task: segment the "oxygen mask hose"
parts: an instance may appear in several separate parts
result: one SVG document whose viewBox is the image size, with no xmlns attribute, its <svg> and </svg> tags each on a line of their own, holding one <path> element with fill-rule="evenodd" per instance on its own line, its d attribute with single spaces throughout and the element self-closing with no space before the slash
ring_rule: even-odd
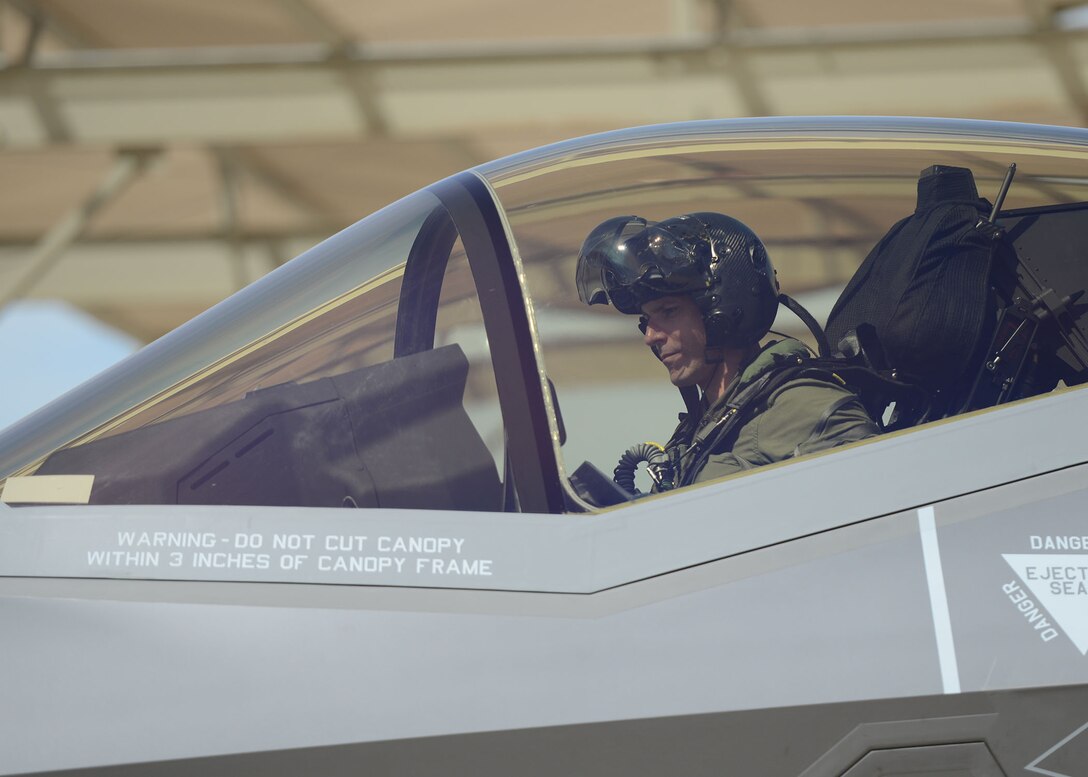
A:
<svg viewBox="0 0 1088 777">
<path fill-rule="evenodd" d="M 614 470 L 614 482 L 632 496 L 642 495 L 635 485 L 635 473 L 639 464 L 646 462 L 647 472 L 659 491 L 671 490 L 674 486 L 672 467 L 666 451 L 659 443 L 645 442 L 634 445 L 622 454 Z"/>
</svg>

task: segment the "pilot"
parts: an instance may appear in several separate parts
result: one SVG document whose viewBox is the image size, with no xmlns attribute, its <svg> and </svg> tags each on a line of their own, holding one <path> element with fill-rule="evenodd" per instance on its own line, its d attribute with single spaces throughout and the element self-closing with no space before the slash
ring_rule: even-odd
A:
<svg viewBox="0 0 1088 777">
<path fill-rule="evenodd" d="M 722 214 L 701 211 L 654 223 L 632 215 L 612 218 L 595 227 L 585 241 L 577 261 L 578 295 L 584 304 L 610 304 L 623 314 L 637 315 L 646 346 L 664 366 L 671 382 L 680 389 L 688 409 L 665 449 L 668 462 L 665 489 L 717 478 L 766 464 L 864 439 L 880 432 L 858 398 L 829 372 L 808 367 L 809 351 L 800 341 L 786 337 L 761 344 L 774 320 L 780 299 L 775 271 L 758 236 L 742 222 Z"/>
</svg>

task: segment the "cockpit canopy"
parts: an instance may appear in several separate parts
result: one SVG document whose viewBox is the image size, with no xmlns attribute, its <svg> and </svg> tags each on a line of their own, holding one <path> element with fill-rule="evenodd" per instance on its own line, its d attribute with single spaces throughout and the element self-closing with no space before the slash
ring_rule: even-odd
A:
<svg viewBox="0 0 1088 777">
<path fill-rule="evenodd" d="M 1025 231 L 1044 216 L 1057 227 L 1034 230 L 1032 246 L 1061 258 L 1038 268 L 1042 293 L 1079 284 L 1077 247 L 1088 232 L 1088 131 L 946 120 L 836 119 L 766 119 L 666 125 L 594 136 L 515 155 L 436 184 L 363 219 L 0 435 L 0 476 L 94 475 L 90 503 L 245 504 L 553 512 L 592 509 L 568 484 L 568 476 L 585 459 L 608 471 L 620 453 L 636 442 L 667 439 L 684 404 L 642 342 L 635 318 L 580 301 L 576 259 L 593 227 L 630 213 L 652 222 L 702 210 L 728 214 L 751 227 L 766 247 L 782 288 L 822 322 L 869 252 L 896 223 L 915 212 L 919 172 L 935 165 L 969 169 L 982 197 L 995 198 L 1011 162 L 1019 168 L 1003 207 L 1007 228 Z M 816 345 L 803 323 L 782 309 L 773 329 Z M 1067 363 L 1075 367 L 1079 342 L 1062 341 Z M 1066 299 L 1060 314 L 1080 320 L 1075 299 Z"/>
</svg>

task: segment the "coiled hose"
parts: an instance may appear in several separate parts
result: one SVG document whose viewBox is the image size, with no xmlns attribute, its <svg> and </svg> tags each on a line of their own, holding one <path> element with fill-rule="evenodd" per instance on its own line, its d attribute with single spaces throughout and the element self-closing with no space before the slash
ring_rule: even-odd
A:
<svg viewBox="0 0 1088 777">
<path fill-rule="evenodd" d="M 665 449 L 659 444 L 652 442 L 645 442 L 634 445 L 622 454 L 614 470 L 614 482 L 634 497 L 642 494 L 635 485 L 635 473 L 639 464 L 646 462 L 648 474 L 660 490 L 668 490 L 673 488 L 673 476 L 671 463 Z"/>
</svg>

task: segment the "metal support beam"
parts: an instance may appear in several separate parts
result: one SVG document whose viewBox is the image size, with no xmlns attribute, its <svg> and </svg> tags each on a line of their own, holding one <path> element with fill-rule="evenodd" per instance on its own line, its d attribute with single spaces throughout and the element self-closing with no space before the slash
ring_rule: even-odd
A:
<svg viewBox="0 0 1088 777">
<path fill-rule="evenodd" d="M 330 218 L 331 203 L 323 200 L 271 165 L 257 152 L 250 148 L 242 147 L 231 147 L 229 153 L 232 163 L 244 171 L 256 181 L 282 197 L 313 220 L 315 228 L 332 230 L 343 227 L 338 220 Z"/>
<path fill-rule="evenodd" d="M 1088 125 L 1088 92 L 1075 59 L 1067 44 L 1065 37 L 1055 25 L 1055 7 L 1048 2 L 1037 0 L 1022 0 L 1022 4 L 1036 27 L 1035 39 L 1042 57 L 1050 63 L 1068 99 L 1079 116 L 1083 124 Z"/>
<path fill-rule="evenodd" d="M 54 7 L 52 13 L 46 14 L 38 2 L 31 0 L 7 0 L 8 5 L 19 12 L 32 22 L 39 18 L 50 34 L 65 45 L 72 48 L 97 48 L 104 45 L 104 41 L 81 25 L 75 23 L 69 19 L 62 19 L 63 11 Z"/>
<path fill-rule="evenodd" d="M 342 31 L 330 20 L 307 0 L 278 0 L 279 4 L 300 24 L 331 47 L 329 63 L 338 70 L 353 99 L 364 131 L 371 136 L 383 137 L 388 135 L 388 123 L 380 110 L 377 97 L 378 90 L 372 69 L 355 67 L 349 52 L 353 45 L 359 45 L 343 35 Z"/>
<path fill-rule="evenodd" d="M 47 232 L 24 263 L 23 267 L 0 293 L 0 309 L 27 294 L 57 263 L 66 251 L 77 239 L 101 208 L 112 201 L 146 170 L 151 159 L 158 155 L 159 151 L 122 151 L 95 191 L 81 204 L 72 210 Z"/>
<path fill-rule="evenodd" d="M 269 271 L 274 270 L 283 265 L 293 257 L 286 251 L 282 241 L 272 240 L 268 240 L 264 245 Z"/>
<path fill-rule="evenodd" d="M 388 137 L 390 133 L 389 124 L 380 108 L 378 97 L 379 88 L 375 76 L 375 68 L 371 66 L 361 68 L 346 57 L 338 57 L 334 62 L 340 71 L 343 80 L 350 92 L 361 119 L 364 133 L 373 137 Z"/>
<path fill-rule="evenodd" d="M 718 31 L 670 37 L 556 41 L 477 41 L 469 43 L 353 43 L 343 48 L 343 56 L 354 63 L 392 67 L 421 64 L 475 64 L 498 60 L 514 62 L 646 56 L 688 55 L 714 49 L 723 43 Z M 1019 18 L 896 25 L 865 25 L 818 28 L 732 28 L 726 40 L 732 46 L 751 52 L 824 52 L 829 50 L 894 46 L 951 45 L 1023 42 L 1037 32 L 1035 24 Z M 113 49 L 58 51 L 40 57 L 35 67 L 55 72 L 177 70 L 289 66 L 326 68 L 340 44 L 309 43 L 234 47 L 208 47 L 177 49 Z M 1081 38 L 1088 30 L 1053 30 L 1062 38 Z"/>
<path fill-rule="evenodd" d="M 27 26 L 26 38 L 22 50 L 9 66 L 16 71 L 22 71 L 27 77 L 14 83 L 11 92 L 24 94 L 33 106 L 47 137 L 54 143 L 64 143 L 72 140 L 72 134 L 63 116 L 56 100 L 49 95 L 46 80 L 35 76 L 33 69 L 44 32 L 51 21 L 39 6 L 21 0 L 10 0 L 10 5 L 25 17 Z"/>
<path fill-rule="evenodd" d="M 220 201 L 222 216 L 221 220 L 224 240 L 229 249 L 229 259 L 235 289 L 241 289 L 252 281 L 245 267 L 245 257 L 242 247 L 241 229 L 238 208 L 238 198 L 240 186 L 239 175 L 239 167 L 232 153 L 226 149 L 216 149 L 215 153 L 220 179 Z"/>
<path fill-rule="evenodd" d="M 15 82 L 9 93 L 24 95 L 30 102 L 45 134 L 51 143 L 60 144 L 72 142 L 74 138 L 72 130 L 61 109 L 59 102 L 50 92 L 49 79 L 42 76 L 31 68 L 23 68 L 26 77 Z"/>
<path fill-rule="evenodd" d="M 740 96 L 746 116 L 767 116 L 773 114 L 752 72 L 743 49 L 734 45 L 735 31 L 743 26 L 734 0 L 713 0 L 716 17 L 716 28 L 720 47 L 726 58 L 726 66 Z"/>
<path fill-rule="evenodd" d="M 0 67 L 0 91 L 34 100 L 47 132 L 37 132 L 13 121 L 6 140 L 11 147 L 31 147 L 89 138 L 106 143 L 183 141 L 234 145 L 299 137 L 343 140 L 365 134 L 412 138 L 431 138 L 464 133 L 478 106 L 484 109 L 480 122 L 540 124 L 542 113 L 556 127 L 569 120 L 591 129 L 643 122 L 647 114 L 609 96 L 617 73 L 628 66 L 646 74 L 646 89 L 668 95 L 669 118 L 790 113 L 801 81 L 818 82 L 801 58 L 815 54 L 873 54 L 886 47 L 923 47 L 920 58 L 962 50 L 964 66 L 977 71 L 979 98 L 962 109 L 981 116 L 990 104 L 1003 107 L 1045 99 L 1045 95 L 1002 95 L 983 62 L 1000 63 L 1012 47 L 1031 72 L 1021 71 L 1025 81 L 1060 73 L 1071 101 L 1082 101 L 1072 42 L 1085 40 L 1088 30 L 1055 29 L 1042 32 L 1025 18 L 973 23 L 794 30 L 745 27 L 737 16 L 746 9 L 736 0 L 716 0 L 730 21 L 716 31 L 643 39 L 526 42 L 513 49 L 509 43 L 480 43 L 473 46 L 322 42 L 234 49 L 208 47 L 188 50 L 39 51 L 31 68 Z M 554 86 L 569 82 L 572 66 L 578 67 L 580 100 L 567 102 L 555 98 Z M 441 110 L 429 111 L 423 99 L 437 79 L 458 85 L 444 91 Z M 673 88 L 687 76 L 707 78 L 716 94 L 710 96 Z M 233 112 L 215 111 L 207 90 L 222 99 L 238 95 L 248 110 Z M 766 61 L 781 53 L 788 64 L 756 79 Z M 491 88 L 506 96 L 502 118 L 496 120 Z M 10 99 L 0 106 L 17 118 L 27 108 Z M 117 127 L 103 106 L 113 99 L 119 103 Z M 907 113 L 922 112 L 923 100 L 915 95 Z M 865 73 L 843 69 L 841 77 L 865 79 Z M 284 110 L 290 99 L 301 103 L 298 111 Z M 587 98 L 592 89 L 601 96 L 595 103 Z M 141 110 L 147 100 L 154 100 L 154 110 Z M 725 90 L 712 80 L 728 78 Z M 834 75 L 817 86 L 829 89 Z M 523 78 L 524 89 L 513 88 Z"/>
<path fill-rule="evenodd" d="M 326 43 L 336 46 L 341 46 L 348 41 L 338 27 L 322 13 L 313 7 L 312 3 L 307 0 L 277 0 L 278 5 L 282 8 L 305 30 Z"/>
<path fill-rule="evenodd" d="M 45 18 L 41 10 L 35 7 L 28 11 L 28 24 L 26 38 L 23 48 L 19 55 L 15 60 L 15 66 L 29 67 L 33 61 L 45 27 Z"/>
</svg>

